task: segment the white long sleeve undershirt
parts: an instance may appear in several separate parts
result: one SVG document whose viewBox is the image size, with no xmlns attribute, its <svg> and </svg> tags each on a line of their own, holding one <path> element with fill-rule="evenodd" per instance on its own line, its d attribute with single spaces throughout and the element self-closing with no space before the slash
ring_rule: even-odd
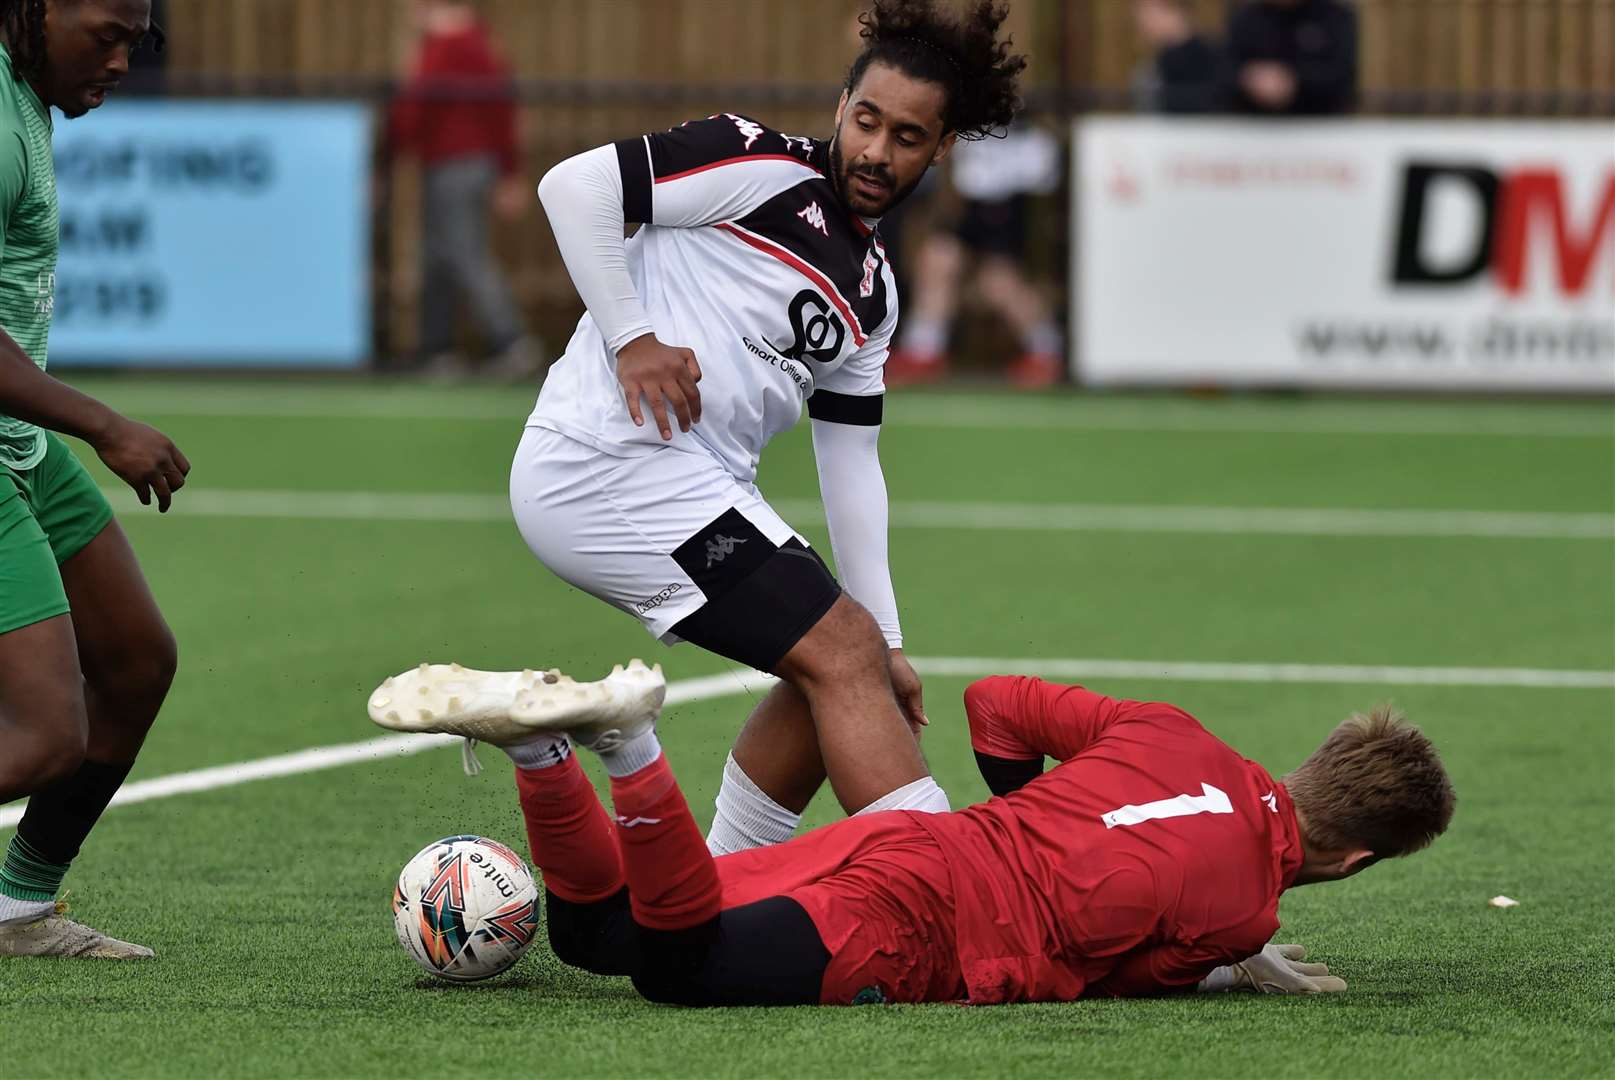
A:
<svg viewBox="0 0 1615 1080">
<path fill-rule="evenodd" d="M 623 184 L 616 149 L 609 144 L 562 161 L 547 172 L 537 189 L 572 281 L 613 355 L 628 343 L 654 330 L 630 274 L 626 247 Z"/>
<path fill-rule="evenodd" d="M 872 613 L 890 649 L 901 648 L 903 640 L 888 558 L 889 507 L 887 490 L 878 455 L 879 427 L 845 424 L 813 420 L 812 431 L 820 488 L 838 571 L 849 594 Z"/>
</svg>

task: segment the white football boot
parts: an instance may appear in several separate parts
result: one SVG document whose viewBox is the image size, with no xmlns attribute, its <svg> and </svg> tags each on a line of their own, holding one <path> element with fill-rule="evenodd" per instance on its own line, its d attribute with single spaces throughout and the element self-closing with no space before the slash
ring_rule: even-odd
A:
<svg viewBox="0 0 1615 1080">
<path fill-rule="evenodd" d="M 510 717 L 527 731 L 566 734 L 574 743 L 599 753 L 609 753 L 656 724 L 667 689 L 661 666 L 648 667 L 636 657 L 626 667 L 617 664 L 606 678 L 590 683 L 542 683 L 519 690 Z"/>
<path fill-rule="evenodd" d="M 466 772 L 473 776 L 482 769 L 473 752 L 476 741 L 503 747 L 533 738 L 534 730 L 515 721 L 510 714 L 520 693 L 544 686 L 563 692 L 579 685 L 557 670 L 502 672 L 474 670 L 455 664 L 423 664 L 385 680 L 370 696 L 367 712 L 374 723 L 390 730 L 409 733 L 440 733 L 464 738 L 463 761 Z"/>
<path fill-rule="evenodd" d="M 144 959 L 154 956 L 152 949 L 119 940 L 65 917 L 68 909 L 65 902 L 58 901 L 52 911 L 40 918 L 28 920 L 20 919 L 0 924 L 0 957 L 26 957 L 113 959 Z"/>
</svg>

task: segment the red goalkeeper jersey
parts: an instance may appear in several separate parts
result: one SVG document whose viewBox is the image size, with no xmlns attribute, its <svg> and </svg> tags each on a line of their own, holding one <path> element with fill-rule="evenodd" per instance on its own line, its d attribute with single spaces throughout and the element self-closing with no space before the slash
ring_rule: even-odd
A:
<svg viewBox="0 0 1615 1080">
<path fill-rule="evenodd" d="M 825 976 L 824 1001 L 845 1004 L 878 987 L 887 1001 L 931 1001 L 967 997 L 973 1004 L 1072 1000 L 1087 994 L 1142 996 L 1191 987 L 1216 967 L 1259 952 L 1278 928 L 1278 901 L 1303 861 L 1298 828 L 1289 794 L 1258 764 L 1247 761 L 1175 706 L 1114 699 L 1032 678 L 996 677 L 973 684 L 964 698 L 976 752 L 1038 772 L 1049 755 L 1062 763 L 1006 796 L 946 815 L 896 811 L 846 819 L 780 845 L 725 856 L 717 861 L 725 908 L 777 895 L 791 896 L 807 910 L 832 958 Z"/>
<path fill-rule="evenodd" d="M 1303 860 L 1291 798 L 1259 764 L 1246 760 L 1176 706 L 1113 699 L 1081 689 L 1022 677 L 998 677 L 975 683 L 965 695 L 973 747 L 994 758 L 1040 762 L 1046 754 L 1062 763 L 1010 794 L 950 815 L 912 815 L 942 848 L 952 881 L 960 971 L 972 1003 L 1071 999 L 1086 994 L 1139 995 L 1192 986 L 1217 966 L 1243 959 L 1260 950 L 1278 928 L 1277 903 Z"/>
</svg>

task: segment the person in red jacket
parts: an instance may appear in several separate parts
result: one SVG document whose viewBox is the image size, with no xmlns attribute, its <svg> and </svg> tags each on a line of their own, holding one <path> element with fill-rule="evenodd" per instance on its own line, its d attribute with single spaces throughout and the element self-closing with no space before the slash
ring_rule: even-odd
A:
<svg viewBox="0 0 1615 1080">
<path fill-rule="evenodd" d="M 1344 721 L 1303 764 L 1280 780 L 1227 746 L 1176 705 L 1118 699 L 1033 678 L 997 676 L 974 683 L 964 695 L 973 746 L 995 799 L 952 813 L 893 811 L 845 819 L 776 846 L 711 857 L 655 737 L 663 678 L 637 662 L 594 684 L 577 684 L 553 671 L 520 691 L 497 725 L 479 720 L 480 737 L 504 745 L 513 760 L 533 860 L 544 874 L 549 940 L 561 961 L 601 974 L 627 974 L 650 1000 L 691 1005 L 842 1004 L 951 1001 L 989 1004 L 1243 988 L 1296 994 L 1346 988 L 1321 965 L 1300 963 L 1300 949 L 1273 945 L 1280 894 L 1293 886 L 1347 878 L 1378 861 L 1421 850 L 1446 830 L 1455 807 L 1452 786 L 1430 740 L 1385 706 Z M 609 818 L 566 743 L 533 738 L 558 731 L 599 753 L 609 775 L 616 818 Z M 377 695 L 412 700 L 408 688 L 391 684 Z M 1044 773 L 1045 756 L 1061 763 Z"/>
<path fill-rule="evenodd" d="M 528 335 L 515 300 L 491 249 L 489 230 L 490 207 L 506 220 L 518 218 L 536 197 L 520 172 L 516 102 L 510 69 L 498 53 L 474 4 L 464 0 L 422 0 L 418 8 L 420 36 L 412 68 L 392 113 L 392 141 L 397 153 L 418 157 L 423 169 L 423 254 L 421 354 L 434 374 L 455 375 L 470 369 L 454 350 L 456 297 L 464 297 L 475 317 L 485 348 L 492 354 L 491 373 L 516 380 L 538 376 L 545 370 L 537 344 Z"/>
</svg>

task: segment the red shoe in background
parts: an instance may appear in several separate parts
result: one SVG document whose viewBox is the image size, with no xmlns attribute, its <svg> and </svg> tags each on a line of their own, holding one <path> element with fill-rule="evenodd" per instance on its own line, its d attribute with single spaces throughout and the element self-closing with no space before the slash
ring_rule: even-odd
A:
<svg viewBox="0 0 1615 1080">
<path fill-rule="evenodd" d="M 1055 385 L 1062 381 L 1064 374 L 1064 365 L 1061 357 L 1048 353 L 1026 352 L 1012 362 L 1007 369 L 1007 376 L 1010 383 L 1016 387 L 1029 389 L 1044 388 Z"/>
<path fill-rule="evenodd" d="M 947 376 L 949 367 L 948 358 L 942 354 L 927 354 L 897 349 L 890 352 L 884 368 L 884 383 L 889 388 L 917 385 L 935 382 Z"/>
</svg>

